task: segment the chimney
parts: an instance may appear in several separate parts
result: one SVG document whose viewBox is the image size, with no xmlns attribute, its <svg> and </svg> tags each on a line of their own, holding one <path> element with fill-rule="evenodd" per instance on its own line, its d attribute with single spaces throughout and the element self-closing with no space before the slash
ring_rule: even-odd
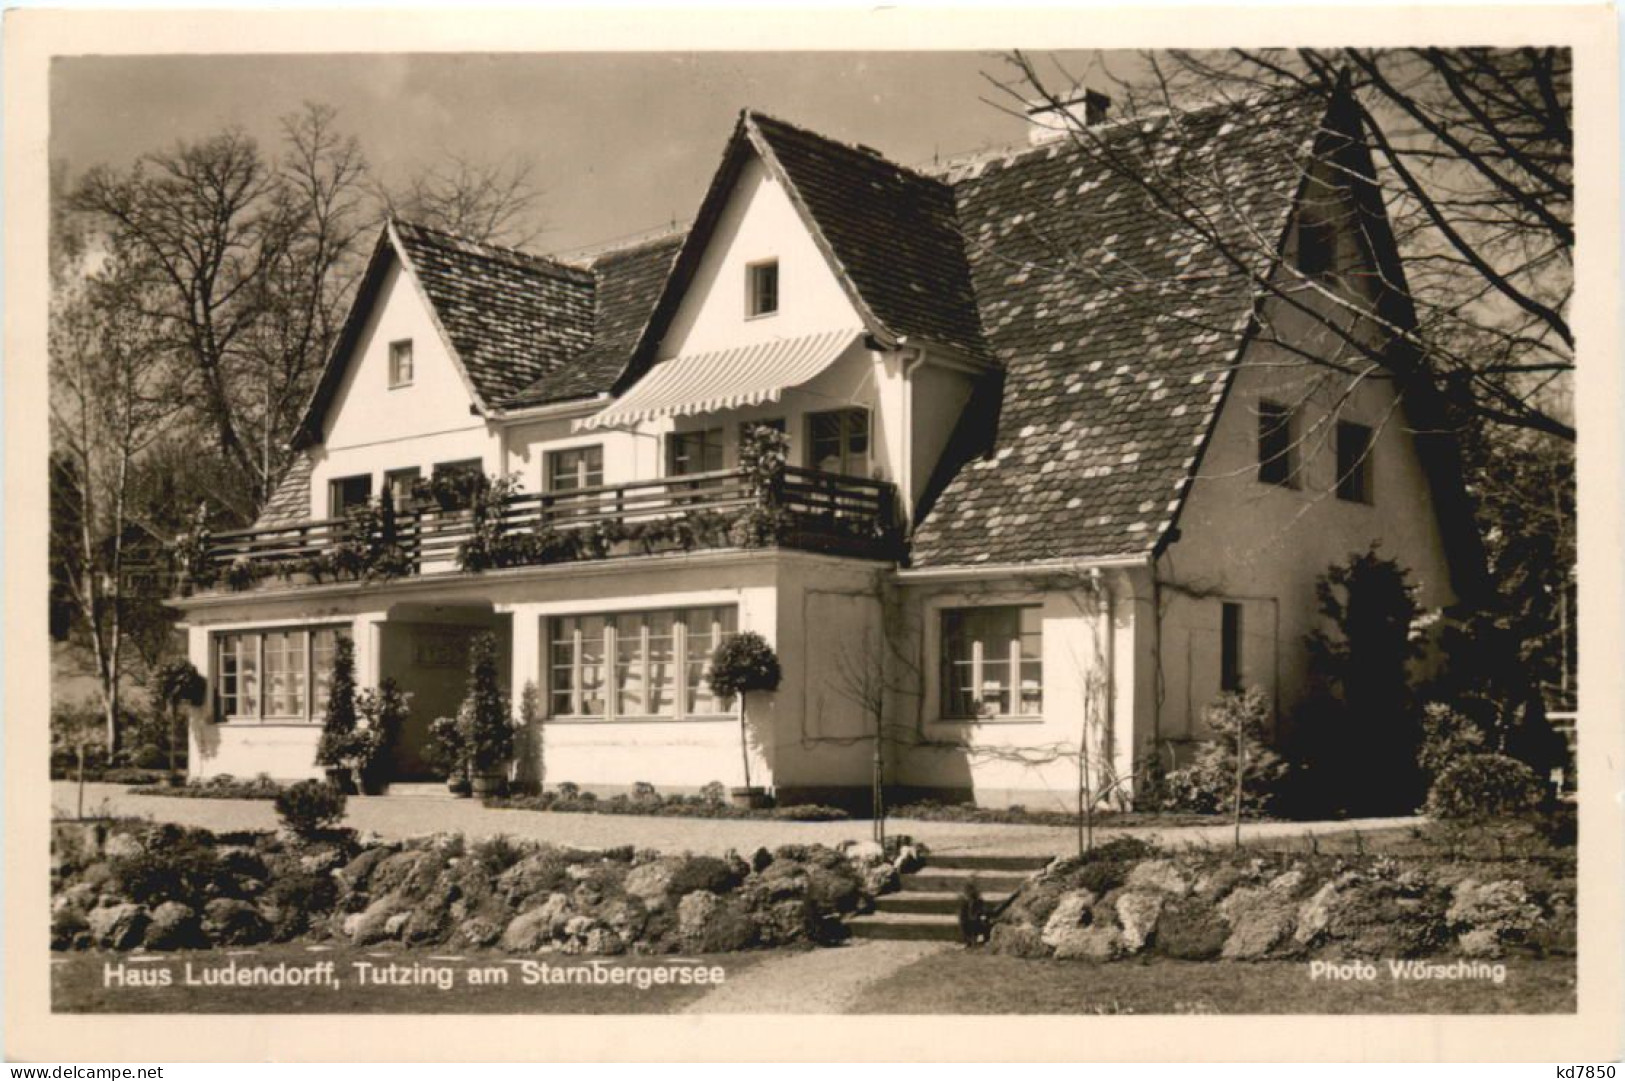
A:
<svg viewBox="0 0 1625 1081">
<path fill-rule="evenodd" d="M 1058 97 L 1055 101 L 1041 100 L 1030 104 L 1026 111 L 1029 122 L 1028 137 L 1029 145 L 1038 145 L 1065 137 L 1079 128 L 1099 125 L 1105 120 L 1112 100 L 1102 92 L 1086 88 L 1074 92 L 1070 97 Z"/>
</svg>

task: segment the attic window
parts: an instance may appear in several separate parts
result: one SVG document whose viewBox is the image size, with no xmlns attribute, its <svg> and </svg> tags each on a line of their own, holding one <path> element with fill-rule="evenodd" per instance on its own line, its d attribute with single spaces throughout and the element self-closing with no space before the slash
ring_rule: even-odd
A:
<svg viewBox="0 0 1625 1081">
<path fill-rule="evenodd" d="M 747 268 L 747 318 L 753 318 L 775 314 L 779 308 L 779 262 L 775 259 L 751 264 Z"/>
<path fill-rule="evenodd" d="M 1260 401 L 1258 408 L 1258 480 L 1263 483 L 1293 488 L 1297 487 L 1295 451 L 1291 410 L 1287 406 L 1271 401 Z"/>
<path fill-rule="evenodd" d="M 1339 421 L 1336 428 L 1336 446 L 1337 472 L 1336 493 L 1339 500 L 1369 504 L 1373 501 L 1371 455 L 1373 431 L 1369 426 L 1347 421 Z"/>
<path fill-rule="evenodd" d="M 1323 278 L 1335 271 L 1336 251 L 1336 235 L 1331 222 L 1319 212 L 1305 208 L 1300 217 L 1297 250 L 1297 264 L 1300 274 L 1309 278 Z"/>
<path fill-rule="evenodd" d="M 389 387 L 393 389 L 410 385 L 413 381 L 414 374 L 412 341 L 408 339 L 389 343 Z"/>
</svg>

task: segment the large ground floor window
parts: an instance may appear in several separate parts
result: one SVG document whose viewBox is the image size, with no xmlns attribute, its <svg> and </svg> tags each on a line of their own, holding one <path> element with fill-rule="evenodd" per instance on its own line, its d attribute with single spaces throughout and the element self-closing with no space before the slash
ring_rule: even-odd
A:
<svg viewBox="0 0 1625 1081">
<path fill-rule="evenodd" d="M 942 686 L 944 690 L 944 716 L 953 719 L 1035 716 L 1042 713 L 1042 610 L 1036 606 L 990 606 L 948 609 L 942 612 Z"/>
<path fill-rule="evenodd" d="M 339 636 L 349 637 L 348 627 L 324 626 L 226 632 L 214 636 L 214 666 L 215 716 L 222 721 L 266 721 L 319 723 L 325 713 L 332 682 L 334 654 Z"/>
<path fill-rule="evenodd" d="M 723 638 L 736 632 L 737 607 L 726 605 L 626 613 L 556 617 L 548 620 L 550 716 L 568 718 L 668 717 L 715 716 L 728 708 L 711 693 L 706 678 L 710 657 Z"/>
</svg>

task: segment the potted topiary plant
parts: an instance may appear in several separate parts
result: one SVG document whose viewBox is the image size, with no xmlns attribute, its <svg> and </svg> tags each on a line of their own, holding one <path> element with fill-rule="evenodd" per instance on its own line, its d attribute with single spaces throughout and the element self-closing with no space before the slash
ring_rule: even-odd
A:
<svg viewBox="0 0 1625 1081">
<path fill-rule="evenodd" d="M 154 674 L 158 702 L 166 725 L 169 748 L 169 784 L 180 783 L 180 772 L 177 759 L 177 751 L 184 737 L 182 705 L 201 706 L 204 701 L 207 682 L 189 660 L 182 659 L 165 663 Z"/>
<path fill-rule="evenodd" d="M 356 734 L 355 759 L 355 774 L 357 786 L 364 795 L 381 795 L 387 788 L 387 765 L 389 754 L 408 715 L 411 696 L 402 692 L 393 678 L 385 678 L 377 689 L 368 688 L 357 695 L 356 710 L 363 724 Z"/>
<path fill-rule="evenodd" d="M 508 696 L 501 688 L 498 675 L 497 642 L 494 634 L 482 633 L 471 642 L 469 687 L 462 709 L 467 725 L 469 762 L 474 796 L 499 795 L 506 787 L 508 767 L 514 755 L 515 729 Z"/>
<path fill-rule="evenodd" d="M 767 806 L 768 798 L 765 790 L 751 785 L 750 758 L 745 698 L 750 691 L 775 691 L 783 678 L 779 662 L 770 644 L 758 633 L 746 631 L 728 638 L 718 646 L 712 657 L 708 681 L 713 692 L 725 700 L 732 700 L 736 705 L 740 725 L 744 786 L 730 790 L 734 803 L 742 807 L 757 808 Z"/>
<path fill-rule="evenodd" d="M 366 738 L 358 737 L 353 642 L 342 634 L 336 641 L 329 695 L 324 715 L 323 728 L 316 754 L 316 763 L 324 767 L 329 782 L 340 791 L 349 794 L 356 793 L 355 769 Z"/>
<path fill-rule="evenodd" d="M 428 756 L 432 764 L 446 772 L 449 791 L 455 796 L 466 797 L 471 794 L 468 755 L 469 742 L 465 718 L 460 715 L 439 717 L 431 723 Z"/>
</svg>

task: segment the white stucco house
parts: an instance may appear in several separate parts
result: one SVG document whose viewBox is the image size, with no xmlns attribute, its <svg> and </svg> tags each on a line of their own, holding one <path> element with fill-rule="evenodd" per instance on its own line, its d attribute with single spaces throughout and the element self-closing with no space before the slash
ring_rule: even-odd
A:
<svg viewBox="0 0 1625 1081">
<path fill-rule="evenodd" d="M 386 226 L 295 442 L 300 456 L 253 529 L 211 538 L 214 565 L 241 572 L 175 600 L 211 694 L 191 720 L 192 773 L 311 777 L 334 640 L 351 636 L 363 686 L 391 676 L 413 695 L 412 718 L 393 755 L 398 778 L 422 781 L 427 723 L 457 708 L 470 635 L 495 630 L 513 695 L 533 685 L 543 707 L 517 771 L 610 794 L 643 780 L 666 792 L 743 780 L 736 719 L 703 679 L 710 652 L 726 634 L 755 629 L 776 647 L 784 682 L 751 702 L 753 777 L 785 802 L 866 803 L 876 763 L 898 793 L 1041 807 L 1074 804 L 1081 739 L 1095 768 L 1124 776 L 1203 737 L 1201 709 L 1225 687 L 1264 687 L 1285 717 L 1304 694 L 1315 581 L 1327 566 L 1375 543 L 1410 569 L 1426 606 L 1444 608 L 1473 588 L 1474 549 L 1451 445 L 1378 372 L 1339 380 L 1305 359 L 1338 347 L 1318 321 L 1346 290 L 1378 299 L 1402 271 L 1342 109 L 1286 97 L 1129 122 L 1090 116 L 1091 130 L 922 172 L 760 114 L 743 113 L 690 230 L 571 263 L 483 245 L 395 220 Z M 455 561 L 470 515 L 413 498 L 413 481 L 460 472 L 517 477 L 508 530 L 558 536 L 595 529 L 612 540 L 565 557 L 470 573 Z M 1193 239 L 1114 153 L 1214 170 L 1215 216 L 1264 238 L 1256 265 L 1239 265 Z M 346 510 L 387 494 L 409 574 L 332 582 L 286 571 L 343 535 Z M 773 543 L 742 547 L 726 526 L 758 496 L 740 467 L 740 443 L 753 422 L 788 434 L 791 460 L 778 496 L 792 525 Z M 1208 282 L 1199 306 L 1175 285 Z M 1291 304 L 1257 285 L 1284 281 Z M 694 529 L 635 529 L 687 520 Z"/>
</svg>

